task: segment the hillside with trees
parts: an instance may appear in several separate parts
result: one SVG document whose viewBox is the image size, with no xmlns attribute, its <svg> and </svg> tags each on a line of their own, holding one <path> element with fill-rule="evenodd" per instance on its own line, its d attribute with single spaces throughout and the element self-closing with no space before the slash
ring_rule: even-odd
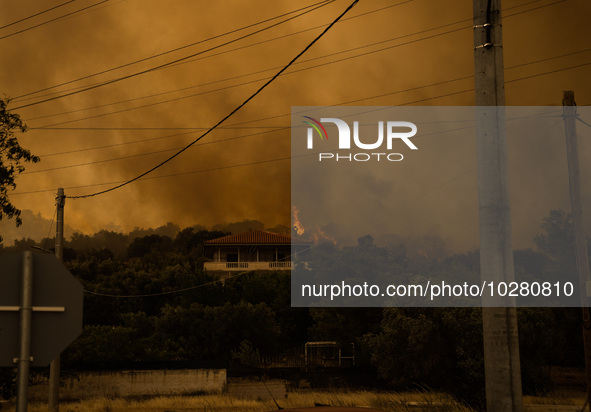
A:
<svg viewBox="0 0 591 412">
<path fill-rule="evenodd" d="M 242 272 L 221 281 L 203 269 L 203 241 L 229 234 L 228 227 L 219 226 L 210 230 L 200 227 L 180 229 L 171 224 L 152 230 L 137 230 L 130 234 L 102 231 L 92 235 L 75 234 L 66 244 L 64 256 L 66 266 L 82 282 L 84 289 L 84 333 L 61 355 L 64 370 L 109 369 L 150 366 L 177 367 L 215 363 L 226 366 L 245 364 L 257 367 L 261 359 L 300 348 L 308 341 L 355 342 L 356 368 L 371 372 L 385 385 L 408 388 L 418 384 L 448 391 L 473 404 L 482 400 L 483 366 L 480 308 L 291 308 L 290 303 L 290 271 Z M 520 308 L 518 312 L 523 381 L 526 394 L 550 389 L 549 366 L 582 367 L 583 357 L 580 308 Z M 542 279 L 548 275 L 575 271 L 571 216 L 561 211 L 551 211 L 535 240 L 536 249 L 515 250 L 516 277 Z M 479 277 L 478 251 L 450 255 L 443 259 L 408 255 L 404 244 L 378 246 L 367 235 L 353 248 L 326 247 L 322 251 L 329 262 L 361 260 L 369 247 L 380 248 L 377 254 L 386 260 L 375 265 L 395 264 L 400 271 L 415 272 L 468 273 Z M 23 239 L 2 251 L 24 250 L 33 245 L 52 248 L 52 240 L 35 241 Z M 232 230 L 242 229 L 243 225 L 233 225 Z"/>
</svg>

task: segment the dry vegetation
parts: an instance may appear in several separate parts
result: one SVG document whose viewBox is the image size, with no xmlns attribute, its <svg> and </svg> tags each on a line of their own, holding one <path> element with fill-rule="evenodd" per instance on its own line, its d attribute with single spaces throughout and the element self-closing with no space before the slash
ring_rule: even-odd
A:
<svg viewBox="0 0 591 412">
<path fill-rule="evenodd" d="M 135 411 L 159 412 L 168 411 L 231 412 L 262 412 L 278 410 L 273 400 L 249 400 L 221 394 L 209 394 L 196 396 L 159 396 L 142 399 L 124 398 L 97 398 L 73 402 L 62 402 L 59 409 L 63 412 L 85 412 L 89 411 L 112 412 Z M 337 406 L 346 406 L 371 407 L 388 411 L 415 411 L 424 410 L 442 412 L 469 412 L 474 410 L 459 403 L 446 394 L 427 392 L 410 392 L 400 393 L 361 391 L 335 391 L 320 391 L 290 392 L 287 398 L 277 399 L 278 404 L 283 408 L 312 406 L 316 403 Z M 554 394 L 550 397 L 524 397 L 524 404 L 529 405 L 537 404 L 542 405 L 556 404 L 569 405 L 582 405 L 584 401 L 584 393 L 569 391 Z M 29 405 L 28 411 L 39 412 L 48 410 L 45 404 L 34 403 Z M 13 406 L 5 409 L 11 411 L 15 410 Z"/>
<path fill-rule="evenodd" d="M 97 398 L 75 402 L 61 402 L 60 411 L 65 412 L 82 412 L 93 411 L 112 412 L 135 411 L 172 411 L 233 412 L 261 412 L 278 410 L 274 400 L 249 400 L 221 394 L 216 395 L 210 394 L 195 396 L 161 396 L 144 399 L 114 398 Z M 372 407 L 389 411 L 416 411 L 417 405 L 432 406 L 428 410 L 439 411 L 469 412 L 470 408 L 461 405 L 445 394 L 412 392 L 404 393 L 373 392 L 367 391 L 336 391 L 318 391 L 290 392 L 287 398 L 277 399 L 279 406 L 283 408 L 313 406 L 317 403 L 325 405 L 344 406 Z M 29 404 L 29 412 L 41 412 L 47 410 L 46 404 Z"/>
</svg>

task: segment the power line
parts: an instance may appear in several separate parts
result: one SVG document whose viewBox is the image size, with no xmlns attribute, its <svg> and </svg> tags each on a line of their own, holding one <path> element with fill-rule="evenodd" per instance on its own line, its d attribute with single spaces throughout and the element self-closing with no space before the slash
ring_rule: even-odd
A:
<svg viewBox="0 0 591 412">
<path fill-rule="evenodd" d="M 583 120 L 582 120 L 577 114 L 576 119 L 584 124 L 589 127 L 591 127 L 591 124 L 588 123 Z"/>
<path fill-rule="evenodd" d="M 28 31 L 33 29 L 53 22 L 64 18 L 80 12 L 91 8 L 107 2 L 112 0 L 102 0 L 102 1 L 80 9 L 66 14 L 46 21 L 41 23 L 7 35 L 0 37 L 0 40 Z"/>
<path fill-rule="evenodd" d="M 300 156 L 287 156 L 244 163 L 231 165 L 221 166 L 205 169 L 161 175 L 147 177 L 143 177 L 135 180 L 141 181 L 158 179 L 210 172 L 257 165 L 277 162 L 294 159 L 300 157 L 315 155 L 317 153 L 312 153 Z M 120 181 L 116 181 L 73 186 L 63 188 L 68 190 L 112 185 L 114 185 L 126 182 L 124 179 Z M 11 196 L 16 195 L 24 195 L 50 192 L 54 192 L 56 189 L 40 189 L 38 190 L 34 190 L 23 192 L 19 192 L 11 193 Z M 71 198 L 77 198 L 77 196 L 68 196 Z"/>
<path fill-rule="evenodd" d="M 53 126 L 66 124 L 125 112 L 138 109 L 176 101 L 214 92 L 225 90 L 236 87 L 254 83 L 268 79 L 270 77 L 265 77 L 233 85 L 207 91 L 166 100 L 100 114 L 51 124 L 42 126 L 41 127 L 51 128 Z M 429 39 L 443 35 L 452 33 L 469 28 L 471 26 L 467 26 L 403 43 L 402 43 L 340 59 L 296 70 L 292 70 L 282 75 L 288 75 L 325 66 L 384 51 Z M 31 120 L 62 115 L 109 106 L 116 104 L 125 103 L 175 92 L 231 80 L 281 68 L 279 66 L 246 74 L 206 83 L 177 90 L 113 103 L 81 109 L 30 119 Z M 435 30 L 458 23 L 457 22 L 452 23 L 394 38 L 325 55 L 309 59 L 295 64 L 301 64 L 352 51 L 365 48 L 392 41 L 429 31 Z"/>
<path fill-rule="evenodd" d="M 175 148 L 166 149 L 116 158 L 115 158 L 64 166 L 21 173 L 24 175 L 56 170 L 95 164 L 144 156 L 172 151 L 182 149 L 177 147 Z M 339 103 L 336 105 L 342 105 L 354 103 L 365 100 L 368 100 L 405 92 L 412 91 L 422 88 L 430 87 L 469 79 L 474 76 L 471 75 L 461 77 L 431 84 L 382 94 L 374 96 L 357 99 Z M 134 141 L 102 146 L 88 149 L 83 149 L 58 153 L 49 155 L 65 154 L 118 146 L 156 140 L 184 135 L 194 133 L 192 132 L 181 133 Z M 586 63 L 568 68 L 560 69 L 514 79 L 507 81 L 509 83 L 553 73 L 565 70 L 572 68 L 576 68 L 591 64 L 591 63 Z M 265 132 L 212 141 L 205 144 L 211 144 L 261 134 Z M 467 89 L 447 95 L 441 97 L 468 92 L 474 89 Z M 276 131 L 283 130 L 286 128 L 275 128 L 269 131 Z M 413 104 L 424 100 L 405 103 L 403 104 Z M 518 66 L 508 67 L 508 69 L 523 66 L 518 64 Z M 287 116 L 287 114 L 275 117 Z M 539 61 L 549 60 L 546 58 Z M 538 63 L 535 61 L 528 64 Z M 569 52 L 567 55 L 574 54 Z"/>
<path fill-rule="evenodd" d="M 174 294 L 196 289 L 212 285 L 218 283 L 222 283 L 227 280 L 236 278 L 241 276 L 252 271 L 246 271 L 238 274 L 226 277 L 222 280 L 217 280 L 185 288 L 175 290 L 171 291 L 163 292 L 149 294 L 127 295 L 120 295 L 103 293 L 91 291 L 85 289 L 84 292 L 88 294 L 105 297 L 118 298 L 139 298 L 159 296 Z"/>
<path fill-rule="evenodd" d="M 188 126 L 184 127 L 166 126 L 168 127 L 147 127 L 135 126 L 133 127 L 28 127 L 27 130 L 54 131 L 74 130 L 79 131 L 111 131 L 115 130 L 122 131 L 143 131 L 166 130 L 190 130 L 194 131 L 201 130 L 206 130 L 210 127 L 199 126 L 191 127 Z M 231 130 L 252 129 L 275 128 L 278 126 L 245 126 L 241 127 L 225 126 L 219 126 L 218 130 Z"/>
<path fill-rule="evenodd" d="M 547 61 L 553 60 L 559 58 L 570 56 L 587 52 L 591 51 L 591 47 L 586 49 L 580 50 L 567 53 L 557 56 L 550 57 L 541 59 L 531 62 L 523 63 L 506 67 L 504 68 L 507 69 L 511 69 L 518 68 L 524 66 Z"/>
<path fill-rule="evenodd" d="M 560 69 L 553 70 L 541 73 L 535 74 L 530 75 L 518 78 L 505 81 L 505 83 L 510 83 L 537 77 L 545 75 L 552 74 L 568 70 L 574 69 L 591 65 L 591 62 L 587 62 L 589 63 L 586 63 L 575 65 Z"/>
<path fill-rule="evenodd" d="M 165 178 L 216 171 L 263 164 L 312 156 L 318 153 L 311 153 L 303 155 L 283 157 L 256 161 L 246 163 L 222 166 L 212 168 L 154 176 L 141 178 L 140 181 Z M 119 184 L 125 182 L 125 180 L 116 181 L 66 187 L 67 190 Z M 402 105 L 419 103 L 430 100 L 473 91 L 473 89 L 467 89 L 456 92 L 432 97 L 408 102 Z M 56 191 L 53 189 L 40 189 L 30 191 L 13 193 L 10 195 L 25 195 Z M 434 135 L 469 129 L 472 126 L 453 129 L 432 133 L 429 135 Z M 506 119 L 509 121 L 524 118 L 524 117 Z M 543 117 L 562 117 L 560 116 L 540 116 Z M 534 116 L 524 116 L 527 117 L 541 117 L 538 115 Z M 424 137 L 430 134 L 418 136 Z M 291 127 L 285 127 L 286 130 Z"/>
<path fill-rule="evenodd" d="M 231 169 L 238 167 L 243 167 L 294 159 L 301 157 L 312 156 L 317 153 L 305 154 L 307 155 L 282 157 L 232 165 L 222 166 L 206 169 L 196 170 L 149 177 L 144 177 L 134 180 L 147 180 L 181 176 L 185 175 Z M 446 97 L 473 91 L 473 88 L 460 91 L 412 101 L 404 104 L 413 104 L 435 99 Z M 96 183 L 87 185 L 73 186 L 67 187 L 64 189 L 79 189 L 99 186 L 116 185 L 130 181 L 122 180 L 119 181 L 112 182 Z M 43 189 L 24 192 L 11 193 L 13 195 L 23 195 L 55 191 L 55 189 Z M 69 196 L 72 198 L 89 197 L 87 196 Z M 235 138 L 225 139 L 228 140 L 237 139 Z M 286 127 L 283 129 L 288 129 L 291 127 Z"/>
<path fill-rule="evenodd" d="M 243 46 L 197 59 L 188 60 L 181 62 L 175 63 L 163 68 L 167 68 L 196 61 L 202 59 L 208 58 L 224 54 L 276 40 L 288 37 L 324 27 L 324 24 L 285 35 Z M 343 19 L 342 21 L 346 21 L 397 6 L 413 1 L 411 0 L 406 0 L 401 2 L 364 13 Z M 537 9 L 559 3 L 566 0 L 559 0 L 559 1 L 523 11 L 521 12 L 509 15 L 507 17 L 528 12 Z M 529 4 L 538 2 L 542 0 L 533 0 L 522 4 L 506 8 L 505 10 L 522 7 Z M 471 17 L 460 21 L 441 26 L 442 27 L 463 22 L 468 22 L 472 20 Z M 29 93 L 27 95 L 50 89 L 60 85 L 56 85 L 49 88 Z M 105 72 L 101 72 L 78 79 L 79 80 L 93 76 Z M 402 38 L 407 37 L 411 35 L 420 33 L 425 31 L 421 31 L 412 34 L 399 37 Z M 62 84 L 67 84 L 77 81 L 73 80 Z M 138 61 L 144 61 L 153 57 L 149 57 Z M 76 90 L 85 86 L 81 86 L 70 90 Z M 119 67 L 124 67 L 133 63 L 133 62 Z M 14 98 L 17 100 L 25 95 Z M 96 83 L 93 85 L 100 85 L 100 83 Z M 111 71 L 117 68 L 106 70 Z M 159 55 L 168 53 L 165 52 Z M 49 94 L 56 94 L 58 92 Z M 427 31 L 434 29 L 424 30 Z M 274 68 L 268 70 L 274 70 Z"/>
<path fill-rule="evenodd" d="M 70 0 L 65 2 L 45 10 L 34 14 L 29 16 L 13 22 L 0 27 L 0 30 L 22 22 L 32 18 L 43 14 L 56 9 L 73 2 L 77 0 Z"/>
<path fill-rule="evenodd" d="M 316 6 L 325 3 L 327 4 L 333 0 L 323 0 L 314 4 L 263 20 L 257 22 L 252 24 L 217 35 L 192 43 L 159 53 L 140 59 L 101 71 L 72 80 L 54 85 L 46 88 L 24 94 L 13 98 L 14 101 L 22 98 L 28 96 L 83 80 L 96 76 L 114 71 L 123 68 L 172 53 L 178 51 L 203 43 L 229 35 L 279 18 Z"/>
<path fill-rule="evenodd" d="M 413 91 L 423 88 L 441 85 L 472 78 L 474 76 L 471 75 L 458 78 L 406 89 L 378 95 L 335 104 L 340 105 L 348 104 L 365 100 L 373 99 L 406 92 Z M 79 152 L 139 143 L 167 138 L 180 136 L 194 133 L 194 131 L 181 133 L 133 141 L 101 146 L 92 148 L 69 151 L 50 154 L 44 156 L 50 156 L 75 153 Z M 88 165 L 116 160 L 121 160 L 129 158 L 166 152 L 180 149 L 178 148 L 173 148 L 141 154 L 84 163 L 34 171 L 21 173 L 23 175 L 68 168 Z M 214 141 L 208 142 L 201 144 L 214 144 L 220 142 L 258 135 L 266 133 L 279 131 L 291 128 L 288 126 L 286 127 L 270 127 L 272 130 L 224 139 L 218 139 Z M 410 104 L 442 97 L 448 97 L 446 96 L 439 96 L 402 104 Z M 458 93 L 468 92 L 474 89 L 466 89 Z M 254 129 L 258 126 L 252 126 Z"/>
<path fill-rule="evenodd" d="M 86 198 L 95 196 L 115 190 L 133 182 L 148 174 L 174 159 L 182 153 L 218 127 L 220 125 L 247 104 L 277 78 L 284 71 L 288 68 L 302 55 L 308 50 L 321 38 L 348 12 L 357 4 L 359 0 L 354 0 L 332 23 L 299 53 L 282 69 L 242 103 L 234 109 L 211 128 L 186 146 L 165 160 L 134 178 L 105 190 L 86 195 L 76 196 L 70 198 Z"/>
<path fill-rule="evenodd" d="M 104 73 L 123 67 L 130 65 L 172 52 L 168 51 L 120 66 L 74 80 L 70 81 L 44 89 L 39 90 L 25 94 L 25 95 L 18 96 L 13 100 L 19 100 L 19 98 L 33 94 L 63 85 Z M 324 27 L 324 24 L 307 29 L 255 43 L 208 56 L 203 58 L 207 58 L 235 51 L 283 38 L 299 34 L 319 28 Z M 342 21 L 346 21 L 397 6 L 413 1 L 414 0 L 405 0 L 405 1 L 373 10 L 343 19 Z M 522 4 L 506 8 L 503 10 L 508 10 L 539 2 L 541 0 L 533 0 Z M 519 14 L 565 1 L 566 0 L 560 0 L 560 1 L 541 6 L 533 9 L 529 9 L 515 14 Z M 186 61 L 174 63 L 166 67 L 172 67 L 181 64 L 189 63 L 197 60 L 195 59 Z M 471 21 L 473 19 L 469 18 L 448 25 Z M 190 45 L 171 50 L 175 51 L 192 45 Z M 86 86 L 81 86 L 70 90 L 77 90 Z M 102 83 L 96 83 L 90 86 L 99 85 Z M 220 37 L 226 34 L 224 34 L 215 37 Z M 56 94 L 57 92 L 49 94 L 49 95 Z M 439 26 L 444 27 L 449 25 Z M 512 16 L 511 14 L 506 17 Z M 192 44 L 198 44 L 200 42 Z M 243 29 L 238 29 L 238 31 Z M 422 32 L 417 32 L 417 34 Z M 401 36 L 405 37 L 409 36 Z"/>
<path fill-rule="evenodd" d="M 50 117 L 63 115 L 77 112 L 111 106 L 117 104 L 126 103 L 167 94 L 227 81 L 282 68 L 279 66 L 245 74 L 188 87 L 147 96 L 96 106 L 28 119 L 33 120 Z M 39 128 L 50 128 L 54 126 L 115 114 L 146 107 L 167 103 L 218 91 L 262 81 L 270 77 L 265 77 L 254 80 L 220 88 L 167 100 L 101 114 L 42 126 Z M 328 65 L 379 52 L 425 40 L 469 28 L 470 26 L 460 28 L 430 36 L 376 50 L 321 64 L 287 72 L 284 75 L 292 74 Z M 297 62 L 296 64 L 301 64 L 352 51 L 365 48 L 411 36 L 438 29 L 460 23 L 455 22 L 433 28 L 365 45 Z"/>
<path fill-rule="evenodd" d="M 280 25 L 325 6 L 335 1 L 336 0 L 329 0 L 326 2 L 322 3 L 318 6 L 294 16 L 260 29 L 221 44 L 199 52 L 147 69 L 117 78 L 113 79 L 78 90 L 20 106 L 12 109 L 12 110 L 16 110 L 44 103 L 56 100 L 73 95 L 95 89 L 107 85 L 139 76 L 174 64 L 225 46 L 255 35 Z"/>
<path fill-rule="evenodd" d="M 141 178 L 140 181 L 159 179 L 194 174 L 210 172 L 263 164 L 295 159 L 307 157 L 316 155 L 318 153 L 310 153 L 297 156 L 287 156 L 244 163 L 231 165 L 221 166 L 211 168 L 154 176 Z M 119 184 L 125 182 L 125 180 L 118 181 L 106 182 L 84 185 L 64 187 L 68 190 Z M 418 137 L 423 137 L 431 135 L 454 132 L 473 128 L 473 126 L 469 126 L 435 132 L 428 134 L 424 134 Z M 52 192 L 56 189 L 40 189 L 23 192 L 15 192 L 10 195 L 23 195 Z M 437 98 L 441 98 L 460 93 L 468 92 L 474 90 L 464 90 L 452 93 L 414 101 L 405 104 L 413 104 Z M 561 117 L 560 115 L 554 116 L 537 115 L 533 116 L 526 116 L 506 119 L 509 121 L 525 118 L 534 117 Z M 460 175 L 438 187 L 442 187 L 473 170 L 471 169 L 464 172 Z M 510 149 L 511 150 L 524 142 L 511 146 Z M 560 123 L 559 119 L 552 127 Z M 419 199 L 415 198 L 413 201 Z"/>
<path fill-rule="evenodd" d="M 179 65 L 213 57 L 229 53 L 262 44 L 276 40 L 281 39 L 303 33 L 320 28 L 325 27 L 325 25 L 322 25 L 298 31 L 258 42 L 228 50 L 211 54 L 207 56 L 172 64 L 169 66 L 161 68 L 164 69 L 178 66 Z M 36 98 L 34 97 L 30 97 L 26 99 L 20 99 L 22 97 L 41 92 L 58 86 L 67 84 L 90 77 L 130 65 L 136 63 L 132 62 L 125 65 L 121 66 L 71 81 L 44 89 L 29 93 L 12 99 L 16 101 L 22 101 Z M 405 4 L 415 0 L 404 0 L 404 1 L 356 15 L 340 20 L 343 22 L 387 9 Z M 73 88 L 64 90 L 60 92 L 54 92 L 37 97 L 43 97 L 57 94 L 58 93 L 76 90 L 86 87 L 87 86 L 80 86 Z M 137 61 L 136 62 L 143 61 L 153 58 L 155 56 L 151 56 Z M 269 69 L 270 70 L 279 69 L 281 66 Z M 89 85 L 91 86 L 101 84 L 100 82 Z M 169 52 L 164 52 L 156 56 L 168 53 Z M 217 36 L 220 37 L 226 34 L 224 34 Z"/>
<path fill-rule="evenodd" d="M 561 3 L 565 2 L 567 0 L 560 0 L 542 5 L 529 9 L 519 12 L 514 13 L 512 14 L 504 15 L 503 18 L 506 18 L 514 16 L 523 14 L 529 12 L 547 7 Z M 519 5 L 521 6 L 514 6 L 516 7 L 520 7 L 524 5 Z M 525 3 L 527 4 L 532 3 L 534 2 L 528 2 L 530 3 Z"/>
<path fill-rule="evenodd" d="M 50 225 L 47 237 L 46 237 L 42 247 L 44 248 L 42 249 L 46 249 L 47 243 L 47 239 L 51 238 L 50 237 L 54 221 L 56 217 L 57 212 L 57 208 L 54 209 L 54 214 L 50 223 Z"/>
<path fill-rule="evenodd" d="M 87 165 L 142 156 L 165 152 L 180 149 L 178 148 L 172 148 L 158 151 L 134 155 L 79 164 L 60 167 L 55 168 L 23 173 L 24 174 L 28 174 L 75 167 Z M 419 88 L 432 86 L 470 78 L 473 76 L 465 76 L 465 77 L 449 80 L 415 88 L 388 93 L 376 96 L 349 101 L 339 104 L 347 104 L 369 99 L 381 97 L 392 94 L 399 93 Z M 122 143 L 115 145 L 110 145 L 99 147 L 100 148 L 116 146 L 126 144 L 138 143 L 144 141 L 154 140 L 168 137 L 182 135 L 181 134 L 158 137 L 149 139 L 143 139 L 138 141 Z M 570 68 L 565 68 L 546 72 L 511 80 L 507 82 L 512 82 L 538 76 L 549 74 L 568 69 Z M 473 89 L 468 89 L 442 96 L 434 97 L 436 98 L 468 92 Z M 250 136 L 252 135 L 247 135 L 226 139 L 220 140 L 220 142 Z M 64 153 L 69 153 L 97 149 L 93 148 L 91 149 L 84 149 L 67 152 Z M 532 64 L 541 61 L 545 61 L 553 58 L 547 58 L 525 64 Z M 571 55 L 585 51 L 584 51 L 572 52 L 561 56 Z M 585 64 L 569 67 L 571 68 L 584 66 L 591 63 L 585 63 Z M 509 67 L 512 68 L 523 66 L 523 64 Z M 416 103 L 416 101 L 407 103 L 408 104 Z M 216 142 L 208 142 L 212 144 Z M 430 100 L 430 98 L 425 100 Z M 255 135 L 260 133 L 255 133 Z"/>
<path fill-rule="evenodd" d="M 76 164 L 38 170 L 20 173 L 20 176 L 65 169 L 90 165 L 114 161 L 123 160 L 168 152 L 182 149 L 182 147 L 176 147 L 167 149 L 166 149 L 143 153 L 124 156 L 120 157 L 94 161 Z M 210 144 L 214 144 L 238 139 L 284 130 L 290 129 L 290 127 L 283 127 L 256 133 L 239 136 L 207 142 L 192 147 L 199 147 Z M 178 134 L 153 138 L 147 140 L 153 140 L 195 133 L 193 132 L 187 132 Z M 124 143 L 118 144 L 123 145 Z"/>
<path fill-rule="evenodd" d="M 41 155 L 39 156 L 44 157 L 68 154 L 100 149 L 140 143 L 195 133 L 194 129 L 207 129 L 205 126 L 198 128 L 185 128 L 192 130 L 190 132 L 161 136 L 145 139 L 135 140 L 133 141 L 82 149 L 53 153 Z M 346 102 L 336 103 L 336 105 L 342 105 L 365 100 L 373 99 L 406 92 L 413 91 L 423 88 L 435 86 L 472 78 L 474 76 L 470 75 L 462 77 L 415 87 L 402 90 L 398 90 L 391 92 Z M 256 133 L 225 139 L 221 139 L 203 144 L 212 144 L 229 140 L 257 135 L 265 133 L 279 131 L 289 129 L 289 126 L 284 127 L 272 126 L 259 126 L 241 127 L 230 126 L 226 127 L 218 127 L 217 129 L 265 128 L 273 129 L 265 132 Z M 135 130 L 138 128 L 54 128 L 57 130 Z M 169 128 L 139 128 L 142 130 L 160 130 Z M 427 100 L 439 98 L 439 96 L 427 99 Z M 45 130 L 52 130 L 53 128 L 42 129 Z M 163 152 L 168 151 L 173 149 L 160 151 Z M 184 129 L 182 128 L 170 128 L 173 129 Z M 465 91 L 471 91 L 471 89 Z M 21 174 L 27 174 L 27 172 Z"/>
<path fill-rule="evenodd" d="M 43 126 L 49 128 L 53 126 L 62 125 L 106 116 L 114 114 L 118 114 L 134 110 L 172 102 L 232 88 L 254 83 L 268 79 L 268 77 L 266 77 L 225 87 L 179 97 L 166 100 L 114 111 L 51 124 Z M 341 62 L 375 53 L 389 50 L 398 47 L 456 32 L 472 26 L 463 27 L 402 43 L 340 59 L 297 70 L 293 70 L 283 75 L 294 74 L 303 71 Z M 56 114 L 38 117 L 30 120 L 61 115 L 119 104 L 186 90 L 193 88 L 212 84 L 249 76 L 255 74 L 277 69 L 280 67 L 271 68 L 245 74 L 176 90 L 160 93 L 153 95 L 136 98 L 88 108 L 75 110 Z M 377 42 L 301 61 L 295 64 L 301 64 L 335 55 L 341 54 L 389 42 L 435 30 L 470 21 L 472 19 L 465 19 L 450 23 Z M 552 3 L 510 15 L 511 16 L 561 2 Z M 583 52 L 579 51 L 562 55 L 566 56 Z M 557 57 L 540 60 L 541 61 L 552 59 Z"/>
<path fill-rule="evenodd" d="M 198 128 L 167 128 L 141 129 L 142 130 L 191 130 L 186 132 L 143 139 L 113 144 L 80 149 L 43 154 L 38 155 L 43 158 L 62 155 L 109 148 L 158 140 L 186 135 L 194 133 L 198 130 L 207 130 L 207 127 L 200 127 Z M 270 129 L 264 132 L 235 137 L 227 139 L 222 139 L 210 142 L 202 143 L 202 145 L 208 144 L 212 144 L 217 142 L 261 134 L 284 129 L 286 127 L 272 126 L 253 126 L 251 127 L 235 128 L 229 127 L 225 128 L 219 127 L 218 130 L 230 130 L 234 129 L 238 130 L 243 129 Z M 105 129 L 98 128 L 90 130 L 114 130 L 112 129 Z"/>
<path fill-rule="evenodd" d="M 320 25 L 285 35 L 265 40 L 248 45 L 211 55 L 216 56 L 254 46 L 281 39 L 313 30 L 324 27 L 324 25 Z M 347 18 L 341 21 L 346 21 L 372 13 L 384 10 L 385 9 L 405 4 L 413 0 L 408 0 L 388 6 L 372 11 Z M 400 36 L 399 38 L 407 37 L 424 32 L 448 26 L 465 22 L 472 22 L 472 17 L 451 23 L 434 28 L 412 33 L 408 35 Z M 558 0 L 558 1 L 541 6 L 526 10 L 506 16 L 509 17 L 552 5 L 560 3 L 567 0 Z M 506 8 L 505 11 L 538 2 L 542 0 L 534 0 L 518 5 Z M 207 56 L 197 59 L 193 59 L 174 64 L 173 66 L 189 63 L 199 60 L 211 57 L 212 56 Z"/>
</svg>

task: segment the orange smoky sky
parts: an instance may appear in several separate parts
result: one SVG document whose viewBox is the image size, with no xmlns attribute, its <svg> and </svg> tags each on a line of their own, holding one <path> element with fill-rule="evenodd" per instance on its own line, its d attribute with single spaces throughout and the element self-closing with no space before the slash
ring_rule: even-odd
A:
<svg viewBox="0 0 591 412">
<path fill-rule="evenodd" d="M 10 106 L 27 124 L 30 130 L 18 139 L 43 161 L 27 167 L 11 197 L 16 206 L 52 219 L 56 189 L 63 186 L 68 196 L 92 194 L 133 178 L 158 164 L 222 119 L 300 52 L 349 5 L 351 1 L 225 1 L 81 0 L 76 2 L 13 0 L 4 2 L 0 26 L 0 76 L 1 94 L 13 99 Z M 84 199 L 67 199 L 65 220 L 69 226 L 90 233 L 107 227 L 127 231 L 137 227 L 156 227 L 172 221 L 182 227 L 257 219 L 269 226 L 290 224 L 290 111 L 292 106 L 371 105 L 473 106 L 473 75 L 472 2 L 464 0 L 362 0 L 294 65 L 233 116 L 191 148 L 146 177 L 109 193 Z M 591 105 L 591 50 L 589 46 L 591 6 L 588 0 L 503 0 L 503 43 L 507 106 L 560 106 L 563 90 L 572 89 L 579 105 Z M 568 184 L 563 175 L 542 177 L 556 189 L 534 213 L 528 204 L 539 203 L 539 193 L 513 207 L 513 218 L 528 222 L 515 234 L 516 246 L 528 244 L 550 208 L 569 209 Z M 398 236 L 440 235 L 445 238 L 460 236 L 437 213 L 409 203 Z M 511 176 L 518 176 L 549 163 L 564 163 L 564 141 L 546 141 L 520 149 L 526 158 L 512 162 Z M 428 204 L 437 182 L 413 181 L 419 205 Z M 581 155 L 583 165 L 591 147 L 582 142 Z M 472 247 L 473 242 L 456 239 L 454 247 Z M 450 168 L 449 179 L 465 171 Z M 591 178 L 590 170 L 584 169 L 582 179 Z M 523 194 L 518 177 L 514 189 Z M 471 191 L 468 203 L 477 205 Z M 458 196 L 463 194 L 459 178 Z M 584 201 L 590 205 L 588 190 Z"/>
</svg>

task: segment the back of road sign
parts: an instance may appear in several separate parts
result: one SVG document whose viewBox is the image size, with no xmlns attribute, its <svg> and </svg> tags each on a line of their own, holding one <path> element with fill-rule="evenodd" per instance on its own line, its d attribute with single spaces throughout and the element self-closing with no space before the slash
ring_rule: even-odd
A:
<svg viewBox="0 0 591 412">
<path fill-rule="evenodd" d="M 68 346 L 82 332 L 83 286 L 54 255 L 43 253 L 33 253 L 33 301 L 31 345 L 32 366 L 45 366 Z M 21 307 L 21 283 L 23 267 L 23 253 L 8 253 L 0 256 L 0 307 Z M 0 315 L 0 366 L 15 366 L 14 360 L 19 354 L 19 311 L 1 310 Z M 55 309 L 64 307 L 64 312 Z M 47 311 L 34 310 L 43 308 Z"/>
</svg>

